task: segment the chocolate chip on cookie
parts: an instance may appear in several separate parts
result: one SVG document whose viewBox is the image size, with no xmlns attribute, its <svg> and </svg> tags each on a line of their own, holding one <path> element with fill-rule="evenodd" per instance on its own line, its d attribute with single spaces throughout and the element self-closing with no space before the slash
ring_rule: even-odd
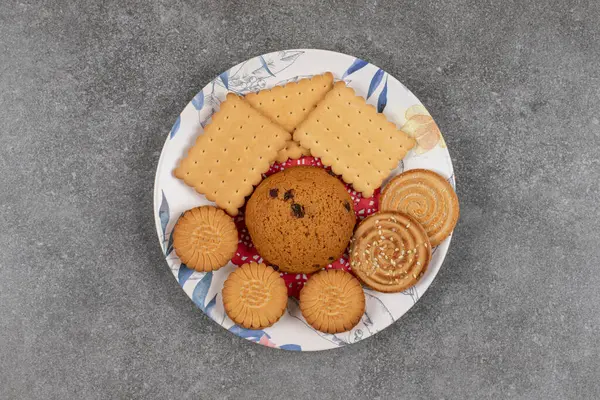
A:
<svg viewBox="0 0 600 400">
<path fill-rule="evenodd" d="M 303 218 L 305 214 L 303 206 L 297 203 L 292 203 L 291 205 L 292 215 L 298 218 Z"/>
</svg>

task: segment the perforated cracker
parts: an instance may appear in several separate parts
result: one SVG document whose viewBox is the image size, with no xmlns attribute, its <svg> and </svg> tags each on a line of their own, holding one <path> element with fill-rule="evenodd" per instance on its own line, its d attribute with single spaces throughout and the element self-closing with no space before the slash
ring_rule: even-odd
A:
<svg viewBox="0 0 600 400">
<path fill-rule="evenodd" d="M 376 189 L 380 187 L 383 181 L 415 144 L 415 140 L 401 131 L 381 113 L 377 113 L 375 107 L 367 104 L 364 98 L 355 95 L 354 90 L 346 86 L 344 82 L 337 82 L 306 120 L 299 125 L 294 133 L 294 139 L 310 150 L 313 156 L 320 157 L 324 165 L 331 166 L 334 173 L 341 175 L 344 181 L 353 185 L 354 189 L 360 192 L 366 197 L 371 197 Z"/>
<path fill-rule="evenodd" d="M 333 87 L 333 75 L 329 72 L 322 75 L 318 75 L 287 84 L 283 86 L 278 86 L 255 93 L 247 94 L 245 98 L 251 105 L 290 133 L 298 126 Z M 278 162 L 285 162 L 288 158 L 295 159 L 310 154 L 307 149 L 303 148 L 298 144 L 289 144 L 278 156 Z"/>
<path fill-rule="evenodd" d="M 285 148 L 279 151 L 276 161 L 282 163 L 290 159 L 295 160 L 301 158 L 302 156 L 306 156 L 310 155 L 310 151 L 307 149 L 301 146 L 296 142 L 291 140 L 286 143 Z"/>
<path fill-rule="evenodd" d="M 175 170 L 174 175 L 190 186 L 233 216 L 238 215 L 238 210 L 244 203 L 245 198 L 262 179 L 262 173 L 267 171 L 279 152 L 291 138 L 289 133 L 253 108 L 243 99 L 233 94 L 228 94 L 219 111 L 213 115 L 212 122 L 205 127 L 204 134 L 199 136 L 187 155 Z"/>
<path fill-rule="evenodd" d="M 283 86 L 276 86 L 270 89 L 262 90 L 260 92 L 247 94 L 245 98 L 252 106 L 291 133 L 298 126 L 333 87 L 333 75 L 329 72 L 322 75 L 317 75 L 312 77 L 289 83 Z"/>
</svg>

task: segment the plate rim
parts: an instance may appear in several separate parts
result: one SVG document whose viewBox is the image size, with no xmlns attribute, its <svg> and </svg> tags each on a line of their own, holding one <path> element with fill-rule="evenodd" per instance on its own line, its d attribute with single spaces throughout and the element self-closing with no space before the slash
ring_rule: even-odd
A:
<svg viewBox="0 0 600 400">
<path fill-rule="evenodd" d="M 306 48 L 291 48 L 289 49 L 276 50 L 254 55 L 232 65 L 214 77 L 203 86 L 194 95 L 185 105 L 178 115 L 174 123 L 168 131 L 156 164 L 153 192 L 153 198 L 152 203 L 155 227 L 162 257 L 181 290 L 185 293 L 187 298 L 198 308 L 200 308 L 193 301 L 191 296 L 185 291 L 172 270 L 167 259 L 168 256 L 163 249 L 163 234 L 160 229 L 159 205 L 157 203 L 157 199 L 160 195 L 159 178 L 162 164 L 164 163 L 165 151 L 171 138 L 170 134 L 174 126 L 180 118 L 184 110 L 191 104 L 194 97 L 214 80 L 224 73 L 255 58 L 272 54 L 284 52 L 302 52 L 306 53 L 315 52 L 324 52 L 333 55 L 339 55 L 365 61 L 367 64 L 380 69 L 389 75 L 388 76 L 397 81 L 407 91 L 426 109 L 421 100 L 407 87 L 398 79 L 385 70 L 367 60 L 348 54 L 326 49 Z M 440 249 L 443 253 L 440 265 L 434 273 L 430 282 L 417 299 L 404 313 L 380 330 L 370 335 L 355 342 L 349 343 L 345 345 L 314 349 L 288 349 L 277 346 L 272 348 L 280 350 L 307 352 L 323 351 L 337 349 L 363 341 L 372 337 L 394 324 L 410 311 L 425 294 L 436 278 L 443 265 L 450 247 L 454 231 L 454 229 L 443 243 L 444 248 Z M 251 342 L 264 347 L 270 347 L 256 341 L 251 340 L 229 330 L 225 326 L 214 319 L 207 313 L 204 310 L 200 309 L 204 315 L 227 332 Z M 456 192 L 456 176 L 450 150 L 446 147 L 445 151 L 448 153 L 448 158 L 452 173 L 452 180 L 451 184 Z"/>
</svg>

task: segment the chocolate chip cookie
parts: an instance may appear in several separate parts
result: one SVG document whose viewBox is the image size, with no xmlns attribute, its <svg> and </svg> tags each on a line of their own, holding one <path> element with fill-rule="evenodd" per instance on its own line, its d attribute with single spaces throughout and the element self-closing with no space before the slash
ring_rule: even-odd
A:
<svg viewBox="0 0 600 400">
<path fill-rule="evenodd" d="M 356 220 L 351 197 L 342 183 L 323 169 L 317 167 L 300 166 L 286 169 L 267 178 L 257 187 L 247 204 L 245 217 L 249 233 L 258 252 L 270 265 L 278 266 L 281 272 L 298 273 L 311 273 L 319 270 L 341 257 L 350 240 Z"/>
</svg>

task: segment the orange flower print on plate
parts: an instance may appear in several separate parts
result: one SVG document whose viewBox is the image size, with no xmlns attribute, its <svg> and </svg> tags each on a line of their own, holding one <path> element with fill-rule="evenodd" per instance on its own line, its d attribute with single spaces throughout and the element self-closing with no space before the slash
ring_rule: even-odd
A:
<svg viewBox="0 0 600 400">
<path fill-rule="evenodd" d="M 415 105 L 408 108 L 405 114 L 406 122 L 402 127 L 401 130 L 416 140 L 417 144 L 414 150 L 417 154 L 423 154 L 434 148 L 439 144 L 441 147 L 445 148 L 446 146 L 440 131 L 436 123 L 424 107 L 420 105 Z"/>
</svg>

